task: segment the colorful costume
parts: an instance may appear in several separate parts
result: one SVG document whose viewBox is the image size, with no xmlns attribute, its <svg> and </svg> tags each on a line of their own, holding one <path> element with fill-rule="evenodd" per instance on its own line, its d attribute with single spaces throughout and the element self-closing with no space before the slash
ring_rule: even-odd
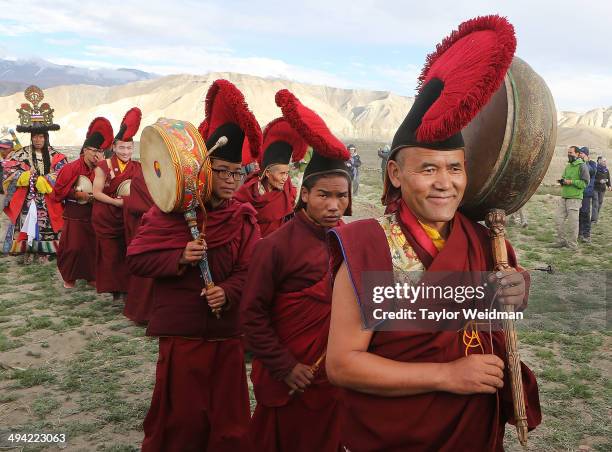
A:
<svg viewBox="0 0 612 452">
<path fill-rule="evenodd" d="M 25 97 L 31 104 L 24 103 L 19 110 L 21 124 L 17 128 L 17 132 L 26 132 L 34 135 L 43 133 L 45 140 L 43 147 L 39 152 L 32 146 L 28 146 L 11 154 L 3 163 L 3 188 L 5 192 L 4 211 L 11 221 L 4 243 L 4 252 L 14 254 L 24 253 L 55 254 L 58 246 L 59 233 L 63 227 L 62 204 L 54 199 L 52 195 L 57 173 L 67 162 L 66 157 L 49 146 L 49 131 L 59 130 L 59 125 L 53 124 L 53 111 L 47 103 L 38 105 L 45 95 L 39 88 L 32 86 L 25 90 Z"/>
</svg>

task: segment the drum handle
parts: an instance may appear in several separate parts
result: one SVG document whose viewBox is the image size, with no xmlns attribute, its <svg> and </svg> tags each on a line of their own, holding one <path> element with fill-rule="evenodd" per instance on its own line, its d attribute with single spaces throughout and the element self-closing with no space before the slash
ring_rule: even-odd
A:
<svg viewBox="0 0 612 452">
<path fill-rule="evenodd" d="M 508 364 L 517 434 L 520 443 L 523 447 L 527 447 L 527 442 L 528 428 L 524 395 L 520 357 L 518 347 L 518 341 L 514 321 L 510 319 L 504 319 L 502 323 L 505 335 L 505 340 Z M 505 228 L 506 216 L 504 210 L 500 209 L 492 209 L 487 212 L 485 221 L 489 231 L 495 268 L 495 271 L 503 271 L 510 268 L 507 252 L 505 237 Z M 504 305 L 503 310 L 510 313 L 514 312 L 514 305 Z"/>
<path fill-rule="evenodd" d="M 203 235 L 200 231 L 197 224 L 197 215 L 195 209 L 191 209 L 183 213 L 193 239 L 197 240 L 201 239 Z M 208 289 L 215 287 L 209 267 L 206 250 L 204 252 L 202 258 L 199 263 L 199 268 L 204 281 L 205 288 Z M 221 318 L 221 308 L 217 308 L 212 310 L 218 320 Z"/>
</svg>

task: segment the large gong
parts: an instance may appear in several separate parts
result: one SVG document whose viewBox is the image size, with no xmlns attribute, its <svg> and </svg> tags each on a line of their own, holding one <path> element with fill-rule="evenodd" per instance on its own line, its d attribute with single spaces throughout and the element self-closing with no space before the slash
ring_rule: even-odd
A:
<svg viewBox="0 0 612 452">
<path fill-rule="evenodd" d="M 545 82 L 529 65 L 515 56 L 502 85 L 487 104 L 462 132 L 465 143 L 467 165 L 468 183 L 461 210 L 476 222 L 484 219 L 487 211 L 493 208 L 502 209 L 508 214 L 515 212 L 533 195 L 546 173 L 554 152 L 557 130 L 556 110 L 551 93 Z"/>
</svg>

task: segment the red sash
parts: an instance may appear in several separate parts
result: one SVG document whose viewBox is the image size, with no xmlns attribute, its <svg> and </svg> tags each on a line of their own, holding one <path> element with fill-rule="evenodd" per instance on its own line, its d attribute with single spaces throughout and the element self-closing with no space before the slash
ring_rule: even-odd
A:
<svg viewBox="0 0 612 452">
<path fill-rule="evenodd" d="M 329 278 L 326 277 L 319 282 L 298 292 L 279 294 L 274 301 L 272 314 L 272 324 L 275 329 L 281 343 L 289 350 L 296 360 L 302 363 L 312 365 L 322 356 L 326 349 L 331 307 L 331 290 Z M 260 360 L 254 359 L 252 365 L 251 379 L 254 386 L 254 391 L 258 402 L 269 407 L 276 407 L 285 405 L 291 398 L 289 394 L 290 389 L 284 382 L 274 379 Z M 315 376 L 313 383 L 319 389 L 329 388 L 329 391 L 310 391 L 306 389 L 304 393 L 295 395 L 303 400 L 306 405 L 315 408 L 323 406 L 336 391 L 327 380 L 323 362 Z"/>
</svg>

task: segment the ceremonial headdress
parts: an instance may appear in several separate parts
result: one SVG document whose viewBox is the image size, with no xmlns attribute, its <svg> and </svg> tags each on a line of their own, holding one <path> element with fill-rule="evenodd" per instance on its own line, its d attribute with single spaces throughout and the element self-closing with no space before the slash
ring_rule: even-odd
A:
<svg viewBox="0 0 612 452">
<path fill-rule="evenodd" d="M 285 89 L 278 92 L 275 97 L 276 103 L 281 109 L 283 116 L 308 145 L 313 148 L 313 154 L 310 161 L 304 170 L 303 182 L 314 176 L 326 174 L 340 174 L 348 178 L 350 184 L 351 176 L 346 162 L 351 158 L 350 154 L 344 144 L 334 136 L 320 116 L 312 110 L 305 106 L 289 91 Z M 351 215 L 351 205 L 350 203 L 345 215 Z M 299 200 L 297 208 L 301 207 Z"/>
<path fill-rule="evenodd" d="M 442 151 L 465 147 L 461 131 L 487 103 L 500 86 L 512 62 L 516 46 L 516 40 L 513 27 L 505 18 L 495 15 L 474 18 L 464 22 L 438 45 L 435 52 L 428 55 L 425 65 L 419 77 L 418 92 L 413 105 L 392 140 L 390 159 L 393 159 L 398 150 L 407 147 L 419 147 Z M 383 195 L 383 204 L 387 205 L 399 196 L 399 190 L 392 186 L 386 173 Z"/>
<path fill-rule="evenodd" d="M 263 150 L 260 166 L 263 171 L 270 166 L 276 164 L 289 164 L 292 159 L 295 162 L 303 159 L 308 148 L 308 144 L 304 139 L 289 123 L 283 116 L 270 122 L 263 131 Z"/>
<path fill-rule="evenodd" d="M 125 114 L 120 126 L 120 129 L 115 137 L 115 141 L 133 141 L 133 137 L 138 131 L 140 124 L 142 116 L 141 110 L 137 107 L 133 107 Z"/>
<path fill-rule="evenodd" d="M 24 96 L 30 103 L 22 103 L 19 109 L 15 110 L 18 112 L 20 124 L 16 128 L 18 132 L 35 134 L 40 133 L 44 133 L 50 131 L 56 131 L 60 129 L 59 125 L 53 123 L 53 110 L 47 102 L 40 104 L 44 97 L 43 91 L 39 87 L 32 85 L 27 88 L 24 92 Z"/>
<path fill-rule="evenodd" d="M 225 136 L 228 140 L 226 144 L 212 151 L 211 157 L 234 163 L 241 163 L 245 160 L 249 160 L 247 156 L 256 159 L 259 155 L 262 142 L 262 134 L 261 129 L 253 114 L 249 109 L 243 95 L 236 86 L 226 80 L 221 79 L 214 81 L 207 93 L 205 104 L 205 118 L 198 128 L 206 143 L 207 149 L 212 149 L 221 137 Z"/>
<path fill-rule="evenodd" d="M 86 138 L 83 144 L 83 148 L 90 147 L 103 150 L 108 148 L 112 145 L 113 139 L 113 131 L 112 126 L 109 120 L 103 117 L 97 117 L 91 122 L 87 132 Z"/>
</svg>

